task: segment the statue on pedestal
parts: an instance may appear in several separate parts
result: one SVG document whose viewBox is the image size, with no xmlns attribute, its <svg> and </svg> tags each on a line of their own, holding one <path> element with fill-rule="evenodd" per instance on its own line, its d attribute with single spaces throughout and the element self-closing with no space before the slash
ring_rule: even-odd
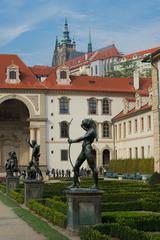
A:
<svg viewBox="0 0 160 240">
<path fill-rule="evenodd" d="M 31 144 L 29 140 L 27 140 L 27 142 L 33 150 L 32 151 L 31 161 L 30 161 L 28 166 L 27 169 L 27 179 L 32 180 L 38 180 L 38 175 L 42 180 L 43 178 L 42 173 L 39 167 L 39 163 L 40 151 L 40 145 L 37 144 L 36 140 L 32 140 Z"/>
<path fill-rule="evenodd" d="M 18 174 L 18 172 L 21 176 L 21 172 L 18 166 L 18 162 L 17 158 L 16 153 L 15 151 L 12 151 L 8 153 L 9 157 L 6 162 L 5 167 L 5 171 L 6 169 L 7 176 L 14 176 L 14 173 Z"/>
<path fill-rule="evenodd" d="M 76 143 L 82 141 L 83 141 L 82 148 L 82 150 L 79 155 L 73 168 L 74 172 L 74 181 L 70 188 L 77 188 L 80 186 L 79 179 L 79 170 L 84 161 L 87 160 L 88 164 L 92 171 L 93 175 L 94 185 L 90 188 L 97 189 L 98 187 L 98 172 L 96 168 L 96 160 L 93 151 L 92 144 L 96 138 L 97 141 L 96 123 L 91 119 L 84 119 L 82 122 L 81 126 L 86 132 L 87 133 L 83 136 L 79 138 L 74 140 L 68 139 L 69 144 Z"/>
</svg>

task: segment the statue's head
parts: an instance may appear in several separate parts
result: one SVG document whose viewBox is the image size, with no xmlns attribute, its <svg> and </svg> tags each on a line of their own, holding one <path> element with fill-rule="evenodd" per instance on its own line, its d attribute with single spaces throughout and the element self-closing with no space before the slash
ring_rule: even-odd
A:
<svg viewBox="0 0 160 240">
<path fill-rule="evenodd" d="M 90 119 L 84 119 L 82 122 L 81 127 L 86 131 L 87 131 L 91 128 L 96 128 L 96 124 L 95 124 L 94 120 Z"/>
<path fill-rule="evenodd" d="M 32 140 L 32 145 L 35 146 L 36 144 L 36 140 Z"/>
</svg>

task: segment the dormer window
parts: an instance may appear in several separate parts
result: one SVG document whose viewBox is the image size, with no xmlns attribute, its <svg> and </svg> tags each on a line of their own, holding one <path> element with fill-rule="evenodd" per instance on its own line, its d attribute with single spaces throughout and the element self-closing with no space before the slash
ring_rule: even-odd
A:
<svg viewBox="0 0 160 240">
<path fill-rule="evenodd" d="M 19 75 L 20 75 L 19 71 L 19 67 L 13 63 L 7 67 L 7 71 L 6 76 L 7 74 L 6 82 L 8 83 L 15 84 L 20 82 Z"/>
<path fill-rule="evenodd" d="M 66 79 L 67 78 L 67 74 L 66 71 L 60 71 L 60 78 L 62 79 Z"/>
<path fill-rule="evenodd" d="M 56 74 L 57 74 L 57 81 L 56 79 L 57 84 L 60 84 L 69 85 L 71 81 L 70 78 L 70 74 L 69 67 L 65 65 L 63 67 L 62 65 L 59 69 L 58 67 Z"/>
<path fill-rule="evenodd" d="M 16 71 L 9 71 L 9 78 L 12 79 L 16 79 Z"/>
</svg>

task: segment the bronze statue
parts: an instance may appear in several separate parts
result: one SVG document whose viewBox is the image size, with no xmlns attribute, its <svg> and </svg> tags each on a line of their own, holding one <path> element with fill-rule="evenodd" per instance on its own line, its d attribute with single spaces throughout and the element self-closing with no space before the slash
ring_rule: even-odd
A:
<svg viewBox="0 0 160 240">
<path fill-rule="evenodd" d="M 92 143 L 93 143 L 95 139 L 97 140 L 96 124 L 95 123 L 92 119 L 84 119 L 82 122 L 81 126 L 86 132 L 87 133 L 83 136 L 79 138 L 74 140 L 68 139 L 69 144 L 76 143 L 82 141 L 83 141 L 82 147 L 82 151 L 80 153 L 76 161 L 74 168 L 73 167 L 74 173 L 74 181 L 70 188 L 75 188 L 80 186 L 79 179 L 79 169 L 85 160 L 87 160 L 88 164 L 91 169 L 93 174 L 94 184 L 92 187 L 92 188 L 97 189 L 98 187 L 98 173 L 96 167 L 96 161 L 95 157 L 93 153 Z"/>
<path fill-rule="evenodd" d="M 18 162 L 17 158 L 16 153 L 15 151 L 12 151 L 8 153 L 9 157 L 6 162 L 5 167 L 5 171 L 6 169 L 7 176 L 14 176 L 14 174 L 15 172 L 17 176 L 18 172 L 21 176 L 21 172 L 18 166 Z"/>
<path fill-rule="evenodd" d="M 42 180 L 43 178 L 42 173 L 39 167 L 39 163 L 40 151 L 40 145 L 37 144 L 36 140 L 32 140 L 32 144 L 28 139 L 27 142 L 33 150 L 32 149 L 32 154 L 31 161 L 30 161 L 28 166 L 27 169 L 27 176 L 28 174 L 27 178 L 30 179 L 35 179 L 37 178 L 37 174 L 39 175 Z"/>
</svg>

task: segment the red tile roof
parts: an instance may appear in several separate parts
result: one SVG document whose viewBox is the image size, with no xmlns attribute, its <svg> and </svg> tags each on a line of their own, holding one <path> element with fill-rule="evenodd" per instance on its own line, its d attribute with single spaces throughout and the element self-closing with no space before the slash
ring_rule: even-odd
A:
<svg viewBox="0 0 160 240">
<path fill-rule="evenodd" d="M 30 70 L 34 73 L 32 74 L 39 75 L 43 75 L 48 76 L 53 68 L 53 67 L 46 66 L 36 65 L 28 68 L 30 68 Z"/>
<path fill-rule="evenodd" d="M 129 102 L 135 102 L 137 100 L 133 97 L 134 98 L 129 97 L 125 97 L 125 99 Z"/>
<path fill-rule="evenodd" d="M 134 108 L 131 110 L 127 112 L 129 113 L 125 113 L 122 111 L 113 118 L 112 119 L 113 122 L 119 121 L 124 119 L 129 118 L 133 115 L 138 114 L 145 111 L 150 111 L 152 108 L 152 106 L 147 103 L 148 104 L 146 104 L 140 108 L 138 109 Z"/>
<path fill-rule="evenodd" d="M 71 69 L 72 69 L 76 68 L 80 66 L 89 64 L 89 63 L 97 60 L 101 60 L 106 59 L 111 57 L 120 56 L 122 56 L 121 55 L 117 49 L 114 44 L 110 46 L 90 53 L 87 53 L 83 55 L 72 59 L 64 63 Z"/>
<path fill-rule="evenodd" d="M 116 45 L 111 45 L 113 46 L 104 49 L 100 51 L 101 50 L 97 51 L 97 53 L 93 59 L 91 61 L 101 60 L 113 57 L 117 57 L 118 56 L 120 57 L 121 55 L 115 46 Z"/>
<path fill-rule="evenodd" d="M 141 57 L 142 57 L 146 54 L 151 54 L 159 49 L 160 49 L 160 47 L 154 47 L 156 48 L 151 48 L 146 50 L 134 52 L 134 53 L 129 54 L 122 56 L 128 60 L 132 59 L 134 56 Z"/>
<path fill-rule="evenodd" d="M 136 93 L 133 84 L 133 78 L 117 78 L 88 76 L 70 76 L 71 80 L 71 84 L 67 85 L 63 85 L 57 84 L 56 80 L 57 78 L 56 73 L 56 69 L 45 66 L 35 66 L 32 68 L 27 67 L 21 59 L 17 55 L 13 55 L 1 54 L 0 57 L 0 88 L 11 89 L 37 89 L 60 90 L 66 90 L 64 91 L 71 90 L 76 91 L 105 92 L 128 93 Z M 19 67 L 20 72 L 20 76 L 21 82 L 17 84 L 9 84 L 5 82 L 6 78 L 6 71 L 8 66 L 13 63 Z M 141 91 L 143 91 L 147 88 L 150 83 L 150 79 L 141 79 L 140 81 Z M 38 73 L 45 73 L 50 74 L 45 81 L 41 82 L 34 76 Z"/>
<path fill-rule="evenodd" d="M 33 73 L 31 71 L 25 64 L 17 55 L 11 54 L 0 54 L 0 86 L 1 90 L 2 88 L 25 89 L 29 89 L 27 88 L 34 89 L 44 89 L 45 87 L 39 82 L 37 80 Z M 5 82 L 7 76 L 6 75 L 7 67 L 12 64 L 14 64 L 18 66 L 19 68 L 20 74 L 20 78 L 23 81 L 17 84 L 9 84 Z"/>
</svg>

